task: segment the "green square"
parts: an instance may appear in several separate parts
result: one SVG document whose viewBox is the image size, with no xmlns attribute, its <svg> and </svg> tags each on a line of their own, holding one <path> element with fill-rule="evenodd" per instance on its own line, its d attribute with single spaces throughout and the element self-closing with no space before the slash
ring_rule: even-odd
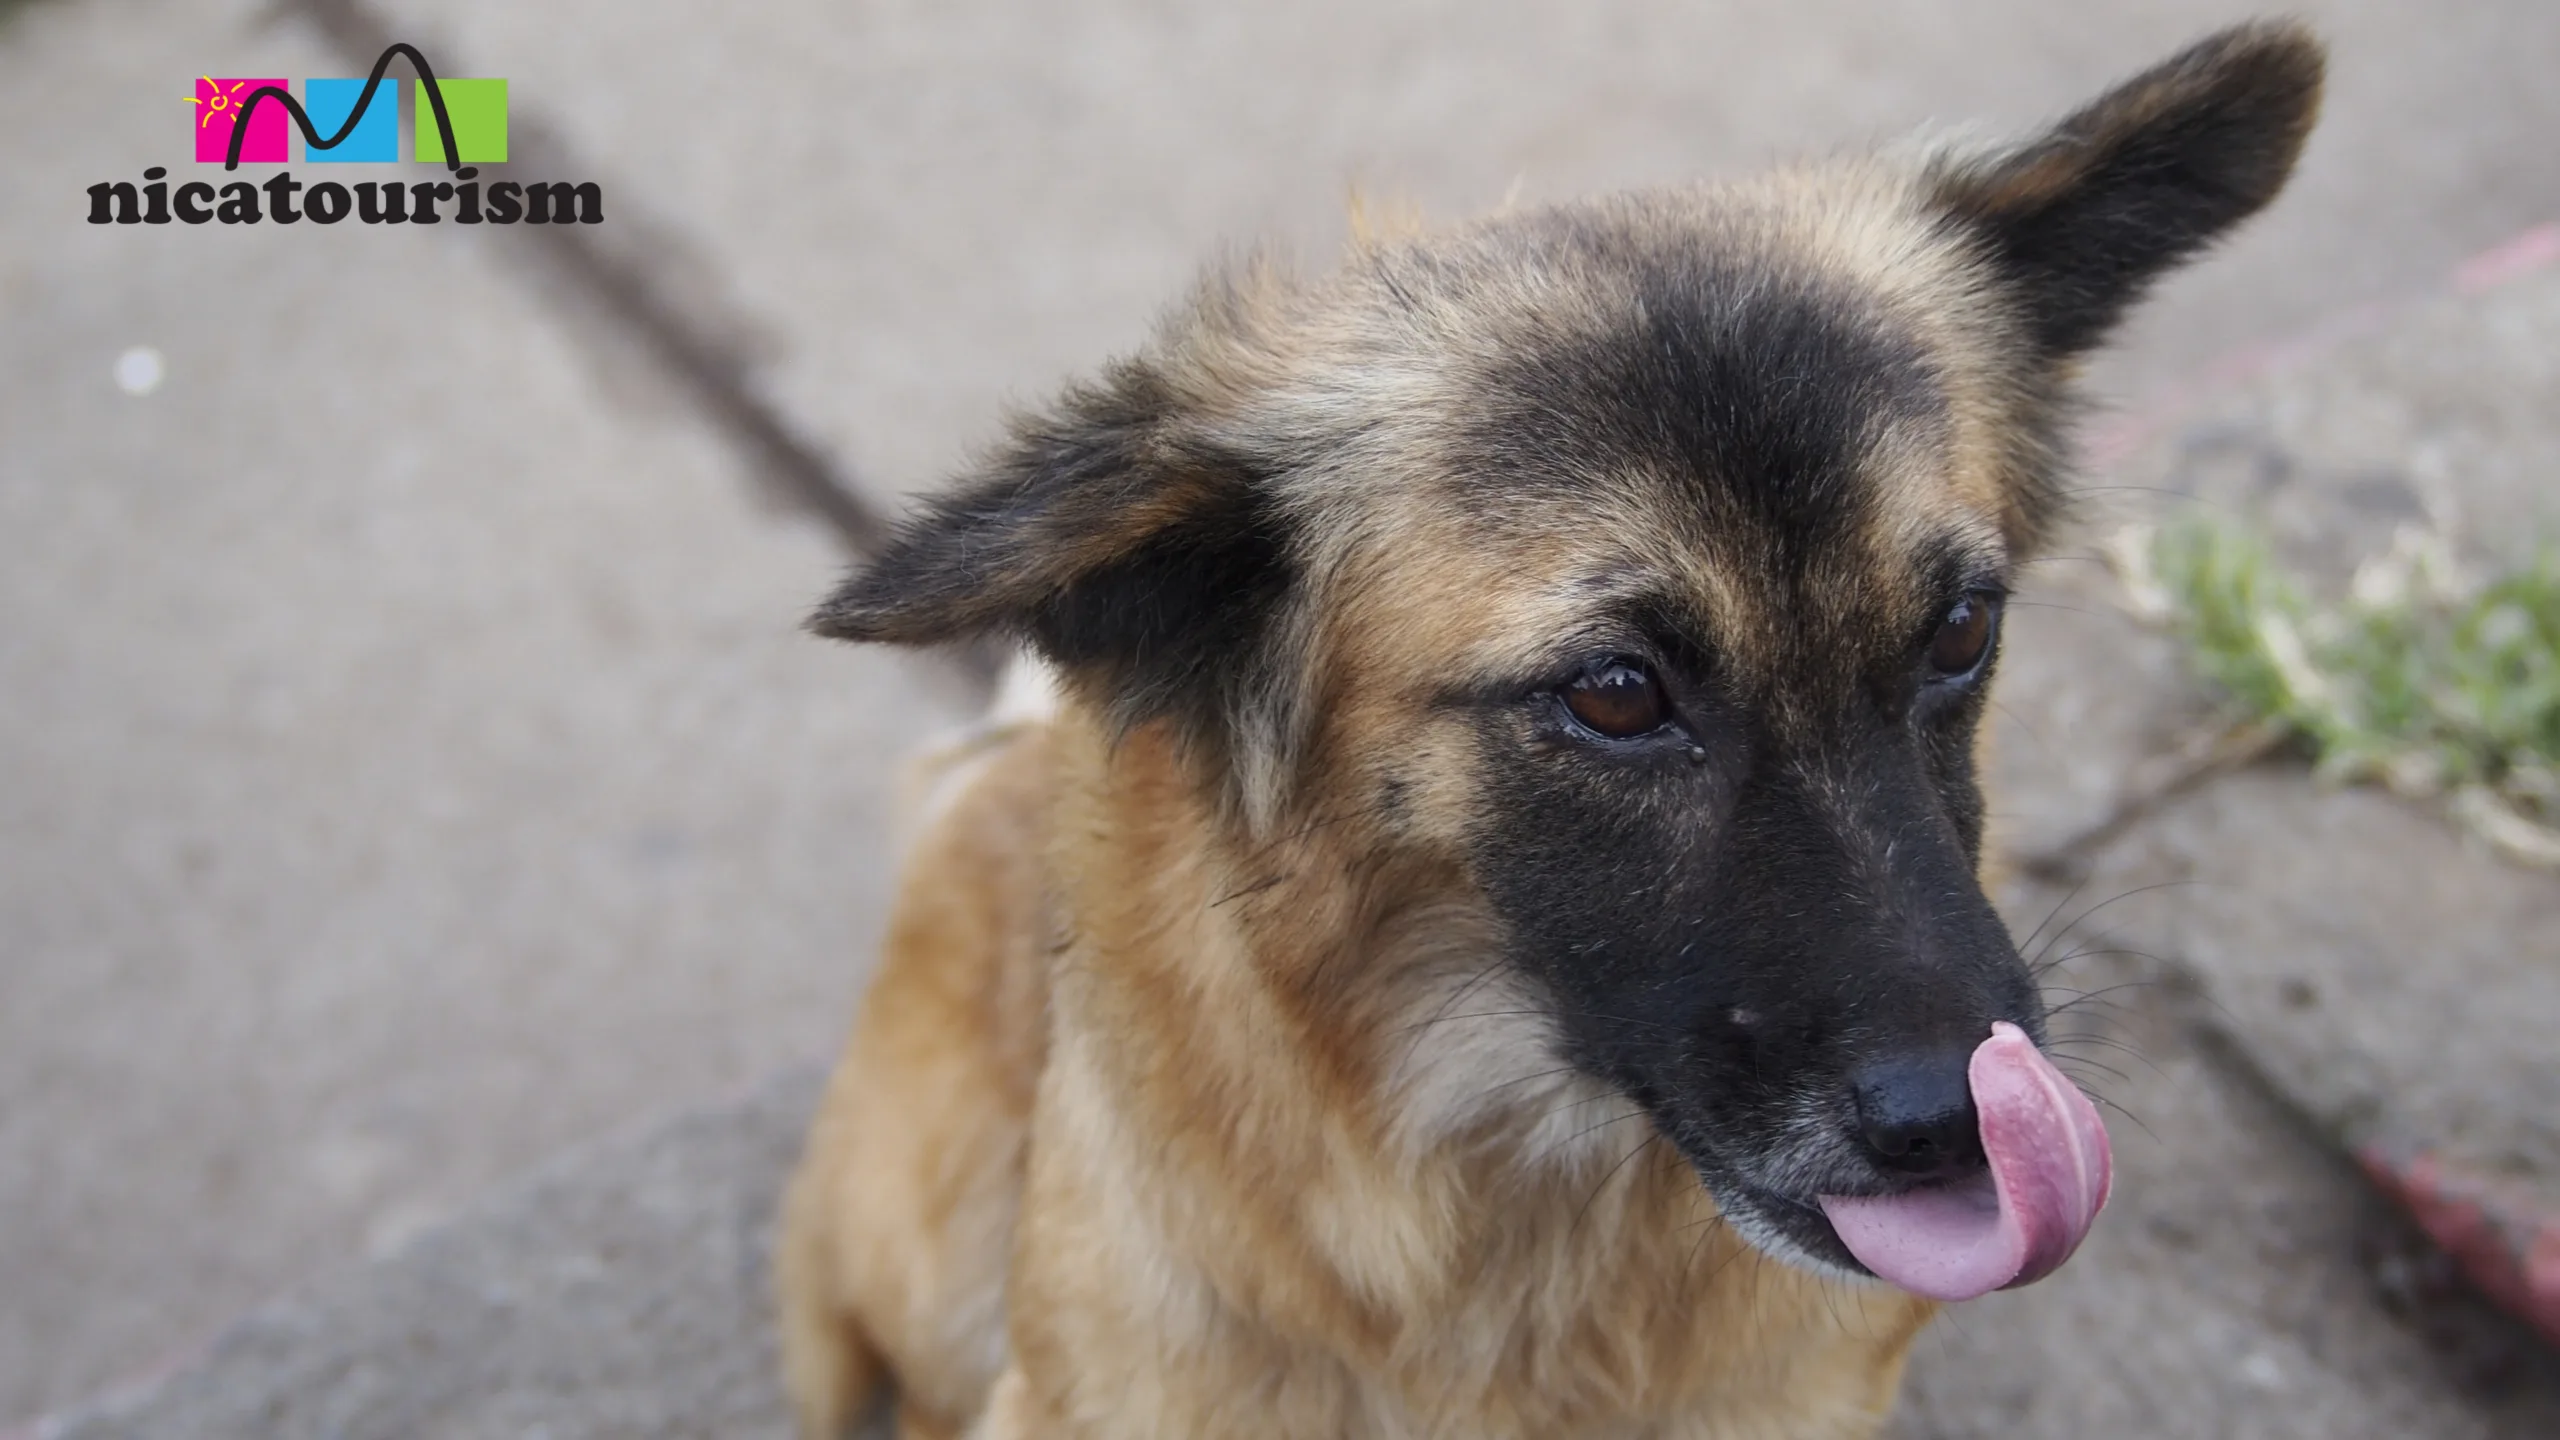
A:
<svg viewBox="0 0 2560 1440">
<path fill-rule="evenodd" d="M 501 163 L 508 159 L 508 125 L 507 80 L 501 79 L 439 79 L 434 85 L 440 90 L 462 163 Z M 414 153 L 418 162 L 444 163 L 446 155 L 426 82 L 415 86 L 416 100 L 413 113 Z"/>
</svg>

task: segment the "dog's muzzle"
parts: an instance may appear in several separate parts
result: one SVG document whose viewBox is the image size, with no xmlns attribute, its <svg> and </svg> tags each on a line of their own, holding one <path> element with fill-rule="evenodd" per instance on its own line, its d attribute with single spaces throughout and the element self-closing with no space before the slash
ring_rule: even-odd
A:
<svg viewBox="0 0 2560 1440">
<path fill-rule="evenodd" d="M 1961 1300 L 2039 1279 L 2064 1263 L 2084 1239 L 2112 1189 L 2109 1137 L 2092 1102 L 2016 1025 L 1995 1021 L 1992 1036 L 1974 1050 L 1966 1071 L 1988 1172 L 1963 1181 L 1923 1186 L 1890 1196 L 1823 1196 L 1819 1202 L 1844 1246 L 1877 1277 L 1917 1294 L 1938 1300 Z"/>
</svg>

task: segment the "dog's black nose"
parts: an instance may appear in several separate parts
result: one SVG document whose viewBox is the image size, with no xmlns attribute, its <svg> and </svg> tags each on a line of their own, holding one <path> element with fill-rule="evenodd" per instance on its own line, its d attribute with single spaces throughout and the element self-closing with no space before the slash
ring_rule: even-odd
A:
<svg viewBox="0 0 2560 1440">
<path fill-rule="evenodd" d="M 1859 1132 L 1876 1161 L 1885 1168 L 1912 1176 L 1955 1176 L 1983 1165 L 1978 1118 L 1968 1083 L 1967 1055 L 1954 1055 L 1874 1061 L 1859 1068 L 1852 1076 Z"/>
</svg>

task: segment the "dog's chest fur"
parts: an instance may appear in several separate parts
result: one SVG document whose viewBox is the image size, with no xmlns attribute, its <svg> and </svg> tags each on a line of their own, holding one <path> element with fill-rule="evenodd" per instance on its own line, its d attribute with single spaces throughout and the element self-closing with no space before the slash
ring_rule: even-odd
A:
<svg viewBox="0 0 2560 1440">
<path fill-rule="evenodd" d="M 1014 1339 L 1040 1374 L 1085 1376 L 1055 1402 L 1076 1434 L 1130 1414 L 1128 1385 L 1162 1387 L 1136 1413 L 1163 1416 L 1163 1435 L 1811 1436 L 1867 1434 L 1890 1404 L 1902 1350 L 1931 1307 L 1895 1291 L 1817 1278 L 1767 1259 L 1724 1226 L 1690 1168 L 1624 1103 L 1550 1071 L 1552 1063 L 1464 937 L 1436 933 L 1428 905 L 1404 925 L 1359 915 L 1316 839 L 1257 860 L 1285 865 L 1287 878 L 1246 875 L 1216 846 L 1161 741 L 1142 733 L 1115 742 L 1071 709 L 1050 735 L 1059 772 L 1051 854 L 1070 932 L 1051 962 L 1052 1041 L 1035 1116 L 1014 1287 Z M 1111 1358 L 1170 1350 L 1184 1362 L 1117 1369 Z M 1274 965 L 1274 930 L 1297 936 L 1297 963 Z M 1394 956 L 1309 953 L 1344 942 L 1396 950 Z M 1344 1005 L 1381 1023 L 1343 1029 Z M 1433 1076 L 1431 1087 L 1396 1085 L 1397 1074 Z"/>
</svg>

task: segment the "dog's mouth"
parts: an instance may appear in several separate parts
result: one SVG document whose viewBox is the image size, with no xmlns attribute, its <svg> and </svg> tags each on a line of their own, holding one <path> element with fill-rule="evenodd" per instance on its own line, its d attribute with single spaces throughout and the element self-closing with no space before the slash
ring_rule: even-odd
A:
<svg viewBox="0 0 2560 1440">
<path fill-rule="evenodd" d="M 2086 1238 L 2112 1190 L 2111 1147 L 2103 1124 L 2088 1097 L 2046 1058 L 2020 1028 L 2002 1021 L 1971 1056 L 1967 1074 L 1980 1121 L 1985 1168 L 1961 1179 L 1915 1184 L 1880 1193 L 1798 1196 L 1746 1183 L 1736 1197 L 1761 1225 L 1776 1229 L 1785 1244 L 1825 1264 L 1858 1270 L 1918 1295 L 1949 1302 L 2034 1282 L 2062 1265 Z"/>
</svg>

